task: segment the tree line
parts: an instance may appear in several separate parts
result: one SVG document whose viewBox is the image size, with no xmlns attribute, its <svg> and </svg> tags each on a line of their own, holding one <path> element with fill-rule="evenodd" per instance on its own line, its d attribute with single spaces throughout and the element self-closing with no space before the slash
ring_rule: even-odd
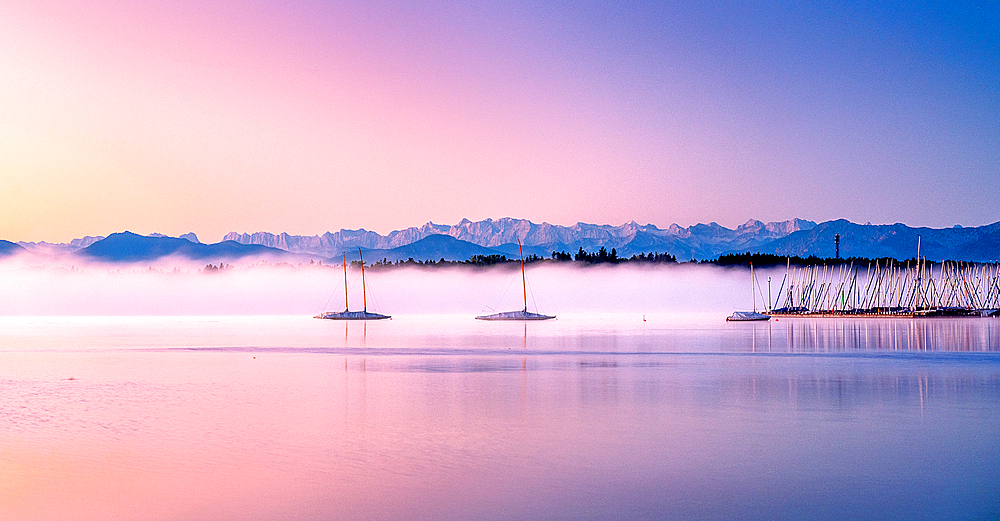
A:
<svg viewBox="0 0 1000 521">
<path fill-rule="evenodd" d="M 786 256 L 764 253 L 753 253 L 748 251 L 743 253 L 729 253 L 721 255 L 717 258 L 708 260 L 691 259 L 691 263 L 725 266 L 739 266 L 748 267 L 751 263 L 757 267 L 769 267 L 782 265 L 809 266 L 851 264 L 862 265 L 878 263 L 885 264 L 890 261 L 897 263 L 915 262 L 915 258 L 901 261 L 890 257 L 869 258 L 863 257 L 827 258 L 811 255 L 806 257 L 796 256 Z M 524 257 L 525 264 L 544 262 L 568 263 L 594 265 L 599 264 L 659 264 L 678 263 L 676 256 L 666 253 L 640 253 L 626 257 L 618 255 L 616 248 L 609 249 L 602 247 L 591 253 L 580 246 L 578 251 L 572 254 L 565 251 L 552 251 L 549 257 L 531 254 Z M 519 262 L 517 258 L 509 258 L 503 254 L 491 254 L 489 255 L 473 255 L 464 261 L 450 261 L 443 258 L 436 260 L 415 260 L 411 257 L 406 260 L 390 261 L 384 258 L 371 265 L 376 267 L 403 266 L 435 266 L 464 265 L 480 267 Z M 359 261 L 351 261 L 353 266 L 360 265 Z M 937 264 L 933 261 L 926 261 L 930 264 Z"/>
<path fill-rule="evenodd" d="M 524 257 L 524 264 L 543 262 L 598 264 L 640 263 L 677 263 L 676 257 L 666 253 L 660 253 L 636 254 L 629 257 L 620 257 L 614 247 L 609 252 L 604 246 L 594 252 L 589 252 L 581 247 L 574 255 L 563 251 L 553 251 L 550 257 L 545 257 L 535 254 L 530 254 Z M 386 257 L 371 264 L 374 267 L 413 266 L 435 266 L 466 265 L 480 267 L 519 262 L 519 258 L 509 258 L 503 254 L 491 254 L 489 255 L 472 255 L 467 260 L 459 261 L 450 261 L 443 258 L 436 260 L 416 260 L 412 257 L 405 260 L 390 261 Z M 360 265 L 360 261 L 352 261 L 351 265 L 355 267 Z"/>
<path fill-rule="evenodd" d="M 716 259 L 699 261 L 703 264 L 714 264 L 722 266 L 741 266 L 748 267 L 751 263 L 757 267 L 766 267 L 790 265 L 799 267 L 806 266 L 812 266 L 854 264 L 855 266 L 879 263 L 886 264 L 890 261 L 897 264 L 904 264 L 908 262 L 916 263 L 916 259 L 906 259 L 900 260 L 890 257 L 883 257 L 871 258 L 854 256 L 841 258 L 819 257 L 812 255 L 807 257 L 795 256 L 785 256 L 763 253 L 752 253 L 748 251 L 744 253 L 733 253 L 721 255 Z M 928 260 L 927 265 L 939 264 L 939 262 Z"/>
</svg>

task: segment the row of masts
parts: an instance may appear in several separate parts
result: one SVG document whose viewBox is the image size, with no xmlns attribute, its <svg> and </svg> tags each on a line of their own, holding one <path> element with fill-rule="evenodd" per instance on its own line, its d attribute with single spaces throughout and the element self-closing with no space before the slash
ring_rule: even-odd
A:
<svg viewBox="0 0 1000 521">
<path fill-rule="evenodd" d="M 981 315 L 993 313 L 1000 308 L 1000 264 L 980 264 L 960 262 L 927 263 L 926 259 L 901 262 L 890 259 L 884 262 L 878 260 L 863 267 L 850 264 L 795 267 L 786 264 L 786 272 L 772 305 L 770 294 L 770 277 L 768 281 L 768 297 L 766 301 L 756 278 L 753 283 L 761 301 L 767 303 L 765 311 L 771 314 L 926 314 Z"/>
</svg>

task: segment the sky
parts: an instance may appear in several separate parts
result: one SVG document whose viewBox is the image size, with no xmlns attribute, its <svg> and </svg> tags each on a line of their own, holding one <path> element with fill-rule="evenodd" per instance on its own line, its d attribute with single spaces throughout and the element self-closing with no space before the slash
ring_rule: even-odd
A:
<svg viewBox="0 0 1000 521">
<path fill-rule="evenodd" d="M 714 221 L 731 228 L 750 219 L 778 221 L 794 218 L 934 226 L 975 226 L 1000 221 L 1000 5 L 994 2 L 758 2 L 440 1 L 180 0 L 160 2 L 11 0 L 0 3 L 0 239 L 57 242 L 127 230 L 176 236 L 193 230 L 204 242 L 217 242 L 227 231 L 305 234 L 360 228 L 382 232 L 424 224 L 511 217 L 555 224 L 620 224 L 632 220 L 664 227 Z"/>
</svg>

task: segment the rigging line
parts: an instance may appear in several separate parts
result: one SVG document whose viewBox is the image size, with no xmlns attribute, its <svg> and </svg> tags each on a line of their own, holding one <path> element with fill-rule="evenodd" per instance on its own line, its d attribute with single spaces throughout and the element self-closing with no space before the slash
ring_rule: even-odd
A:
<svg viewBox="0 0 1000 521">
<path fill-rule="evenodd" d="M 327 310 L 330 302 L 336 292 L 334 292 L 330 294 L 330 296 L 323 307 L 320 311 L 320 313 Z"/>
<path fill-rule="evenodd" d="M 753 279 L 753 283 L 756 284 L 757 293 L 760 295 L 762 302 L 764 302 L 764 299 L 763 294 L 760 288 L 759 281 L 756 275 L 754 273 Z"/>
<path fill-rule="evenodd" d="M 365 281 L 364 270 L 364 265 L 363 254 L 359 246 L 359 254 L 361 270 L 362 278 L 363 300 L 363 311 L 367 312 L 367 305 L 366 290 L 367 290 Z"/>
<path fill-rule="evenodd" d="M 532 304 L 533 304 L 535 312 L 539 313 L 541 312 L 539 306 L 538 306 L 531 286 L 527 283 L 525 277 L 525 282 L 526 292 L 531 295 Z"/>
<path fill-rule="evenodd" d="M 335 294 L 336 294 L 336 291 L 332 292 L 331 293 L 323 307 L 320 311 L 320 314 L 321 313 L 327 310 L 330 302 Z"/>
<path fill-rule="evenodd" d="M 377 312 L 381 311 L 381 307 L 373 288 L 372 285 L 367 284 L 366 279 L 364 276 L 364 270 L 363 257 L 361 253 L 359 247 L 359 256 L 362 260 L 362 274 L 363 294 L 365 301 L 365 306 L 363 309 L 367 309 L 366 303 L 367 297 L 367 293 L 371 292 L 373 299 L 373 309 Z"/>
<path fill-rule="evenodd" d="M 782 280 L 781 284 L 777 293 L 777 295 L 776 299 L 774 303 L 774 308 L 771 309 L 773 309 L 777 307 L 777 302 L 781 297 L 782 293 L 784 289 L 785 282 L 788 275 L 786 273 Z"/>
<path fill-rule="evenodd" d="M 372 285 L 367 285 L 369 293 L 372 293 L 372 299 L 374 304 L 373 308 L 374 308 L 376 312 L 380 312 L 382 308 L 381 307 L 376 295 L 374 289 Z"/>
<path fill-rule="evenodd" d="M 349 274 L 350 286 L 355 288 L 353 293 L 356 299 L 357 287 L 362 284 L 363 279 L 359 271 L 351 267 Z"/>
<path fill-rule="evenodd" d="M 504 290 L 496 304 L 497 308 L 490 308 L 494 311 L 500 307 L 506 294 L 513 283 L 516 277 L 512 275 L 508 279 L 507 285 Z"/>
</svg>

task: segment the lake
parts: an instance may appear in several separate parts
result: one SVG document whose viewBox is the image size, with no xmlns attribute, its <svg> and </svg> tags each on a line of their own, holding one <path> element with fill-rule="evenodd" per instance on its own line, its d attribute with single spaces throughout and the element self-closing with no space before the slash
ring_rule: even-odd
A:
<svg viewBox="0 0 1000 521">
<path fill-rule="evenodd" d="M 254 519 L 992 519 L 1000 515 L 1000 319 L 782 319 L 765 323 L 726 323 L 722 314 L 580 314 L 531 324 L 477 322 L 468 315 L 409 315 L 372 323 L 347 323 L 292 316 L 0 317 L 0 519 L 92 519 L 225 520 Z"/>
</svg>

